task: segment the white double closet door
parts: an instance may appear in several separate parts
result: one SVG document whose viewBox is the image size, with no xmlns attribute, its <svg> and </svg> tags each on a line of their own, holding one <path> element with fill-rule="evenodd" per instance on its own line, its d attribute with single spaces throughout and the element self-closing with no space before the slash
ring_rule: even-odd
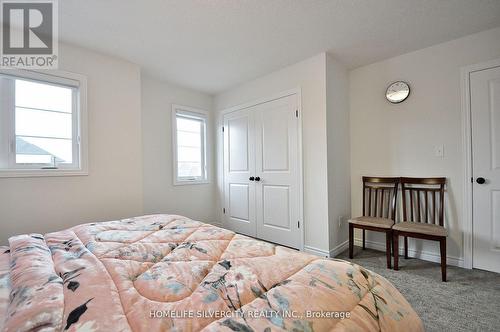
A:
<svg viewBox="0 0 500 332">
<path fill-rule="evenodd" d="M 301 241 L 300 208 L 299 127 L 297 94 L 288 96 L 229 113 L 224 115 L 224 190 L 225 226 L 239 233 L 295 248 L 300 248 Z"/>
</svg>

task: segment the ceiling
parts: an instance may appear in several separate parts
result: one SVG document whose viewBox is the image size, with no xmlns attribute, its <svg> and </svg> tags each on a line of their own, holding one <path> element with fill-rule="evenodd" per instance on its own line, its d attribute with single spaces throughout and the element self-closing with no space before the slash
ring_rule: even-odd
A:
<svg viewBox="0 0 500 332">
<path fill-rule="evenodd" d="M 176 84 L 212 94 L 223 91 L 233 86 L 297 62 L 326 50 L 350 68 L 352 68 L 484 30 L 500 26 L 500 0 L 494 0 L 129 0 L 59 0 L 60 22 L 60 37 L 62 41 L 124 58 L 140 65 L 145 73 Z"/>
</svg>

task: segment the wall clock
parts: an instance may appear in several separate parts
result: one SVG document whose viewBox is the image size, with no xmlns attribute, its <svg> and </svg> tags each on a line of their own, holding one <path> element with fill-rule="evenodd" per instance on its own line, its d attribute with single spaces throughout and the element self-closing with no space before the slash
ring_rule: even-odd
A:
<svg viewBox="0 0 500 332">
<path fill-rule="evenodd" d="M 386 91 L 386 99 L 390 102 L 395 104 L 400 103 L 407 99 L 410 93 L 410 88 L 408 84 L 408 83 L 401 81 L 397 81 L 391 84 L 390 84 Z"/>
</svg>

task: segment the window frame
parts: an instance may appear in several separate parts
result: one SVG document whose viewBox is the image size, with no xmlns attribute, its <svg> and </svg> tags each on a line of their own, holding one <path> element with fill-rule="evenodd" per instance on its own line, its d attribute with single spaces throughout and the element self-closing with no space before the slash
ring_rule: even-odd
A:
<svg viewBox="0 0 500 332">
<path fill-rule="evenodd" d="M 207 111 L 186 106 L 174 104 L 172 104 L 171 121 L 172 123 L 171 127 L 172 131 L 172 149 L 173 171 L 173 186 L 185 185 L 210 184 L 209 173 L 209 165 L 208 136 L 209 127 L 208 123 L 209 119 L 209 114 Z M 177 116 L 178 114 L 197 119 L 203 121 L 204 127 L 202 130 L 202 172 L 204 176 L 192 179 L 184 178 L 180 178 L 178 175 L 178 156 L 177 133 Z"/>
<path fill-rule="evenodd" d="M 5 69 L 0 69 L 0 75 L 9 76 L 30 81 L 59 86 L 67 86 L 74 89 L 72 99 L 73 104 L 72 123 L 72 143 L 73 163 L 70 165 L 58 164 L 56 169 L 50 168 L 45 168 L 50 164 L 17 164 L 15 161 L 16 156 L 15 147 L 15 104 L 7 106 L 11 111 L 4 115 L 8 122 L 1 129 L 6 132 L 5 136 L 0 138 L 0 143 L 4 144 L 4 152 L 0 147 L 0 151 L 7 159 L 7 168 L 0 168 L 0 178 L 7 177 L 35 177 L 58 176 L 79 176 L 88 175 L 87 124 L 87 80 L 85 76 L 79 74 L 58 70 L 43 71 L 35 70 Z"/>
</svg>

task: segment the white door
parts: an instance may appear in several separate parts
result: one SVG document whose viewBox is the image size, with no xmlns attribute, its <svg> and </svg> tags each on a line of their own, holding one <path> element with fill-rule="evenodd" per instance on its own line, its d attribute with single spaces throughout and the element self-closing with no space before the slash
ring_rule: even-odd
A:
<svg viewBox="0 0 500 332">
<path fill-rule="evenodd" d="M 471 73 L 470 78 L 470 83 L 472 126 L 473 182 L 473 267 L 496 272 L 500 272 L 500 67 L 496 67 Z"/>
<path fill-rule="evenodd" d="M 230 113 L 224 116 L 224 175 L 225 223 L 228 227 L 236 232 L 251 236 L 256 236 L 255 209 L 255 188 L 254 181 L 250 181 L 250 177 L 255 176 L 254 124 L 254 115 L 250 108 Z"/>
<path fill-rule="evenodd" d="M 260 105 L 255 109 L 256 125 L 255 141 L 256 157 L 256 175 L 261 180 L 255 182 L 256 191 L 257 227 L 257 237 L 269 241 L 296 248 L 300 248 L 299 201 L 299 175 L 298 136 L 297 95 L 287 97 L 268 102 Z"/>
<path fill-rule="evenodd" d="M 299 125 L 297 109 L 297 95 L 292 95 L 224 115 L 224 156 L 225 222 L 228 227 L 237 232 L 287 246 L 299 248 L 301 243 L 300 207 L 299 140 L 298 135 Z"/>
</svg>

